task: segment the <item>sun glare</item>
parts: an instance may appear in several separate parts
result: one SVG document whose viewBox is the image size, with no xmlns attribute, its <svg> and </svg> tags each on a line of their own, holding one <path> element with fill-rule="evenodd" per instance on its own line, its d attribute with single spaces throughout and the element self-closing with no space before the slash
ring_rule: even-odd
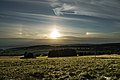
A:
<svg viewBox="0 0 120 80">
<path fill-rule="evenodd" d="M 50 36 L 52 39 L 56 39 L 61 36 L 58 30 L 56 28 L 54 29 L 53 30 L 50 35 Z"/>
</svg>

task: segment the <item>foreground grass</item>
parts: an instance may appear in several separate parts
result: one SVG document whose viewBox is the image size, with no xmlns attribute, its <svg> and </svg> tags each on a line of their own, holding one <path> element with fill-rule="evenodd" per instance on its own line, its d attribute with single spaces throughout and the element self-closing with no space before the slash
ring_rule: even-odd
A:
<svg viewBox="0 0 120 80">
<path fill-rule="evenodd" d="M 63 80 L 67 79 L 74 80 L 120 80 L 120 56 L 116 55 L 108 56 L 109 55 L 106 55 L 102 56 L 93 56 L 75 57 L 71 57 L 55 58 L 39 57 L 35 59 L 20 59 L 20 57 L 0 57 L 0 80 L 36 80 L 43 80 L 41 79 L 49 80 L 53 80 L 51 79 L 58 80 Z"/>
</svg>

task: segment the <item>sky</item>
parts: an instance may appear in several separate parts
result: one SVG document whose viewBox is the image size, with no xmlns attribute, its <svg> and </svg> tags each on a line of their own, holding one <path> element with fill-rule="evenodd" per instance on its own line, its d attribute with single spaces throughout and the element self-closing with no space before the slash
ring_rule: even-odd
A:
<svg viewBox="0 0 120 80">
<path fill-rule="evenodd" d="M 120 0 L 0 0 L 0 39 L 8 39 L 14 38 L 18 40 L 19 39 L 37 39 L 42 40 L 47 39 L 51 39 L 50 35 L 53 31 L 54 29 L 58 29 L 57 30 L 61 36 L 56 40 L 60 39 L 67 41 L 75 42 L 79 43 L 84 41 L 84 43 L 87 42 L 87 43 L 92 41 L 92 43 L 96 42 L 120 42 Z"/>
</svg>

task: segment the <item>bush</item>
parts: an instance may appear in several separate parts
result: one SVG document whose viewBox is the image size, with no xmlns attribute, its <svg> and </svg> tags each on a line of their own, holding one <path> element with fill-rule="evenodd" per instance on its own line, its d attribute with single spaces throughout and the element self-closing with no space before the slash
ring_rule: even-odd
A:
<svg viewBox="0 0 120 80">
<path fill-rule="evenodd" d="M 30 53 L 26 52 L 24 54 L 24 58 L 35 58 L 34 54 L 29 52 Z"/>
</svg>

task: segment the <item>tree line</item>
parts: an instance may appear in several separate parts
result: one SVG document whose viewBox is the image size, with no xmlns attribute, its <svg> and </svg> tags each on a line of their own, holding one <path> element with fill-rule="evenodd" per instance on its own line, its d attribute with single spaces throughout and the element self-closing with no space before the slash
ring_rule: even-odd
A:
<svg viewBox="0 0 120 80">
<path fill-rule="evenodd" d="M 77 56 L 77 53 L 75 49 L 62 49 L 58 50 L 53 50 L 49 51 L 48 56 L 49 57 L 62 57 L 73 56 Z"/>
</svg>

